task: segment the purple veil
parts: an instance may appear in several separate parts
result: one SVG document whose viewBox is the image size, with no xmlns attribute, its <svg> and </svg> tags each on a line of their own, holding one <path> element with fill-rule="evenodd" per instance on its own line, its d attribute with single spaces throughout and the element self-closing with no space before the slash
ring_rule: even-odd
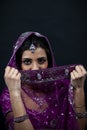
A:
<svg viewBox="0 0 87 130">
<path fill-rule="evenodd" d="M 22 75 L 21 77 L 22 95 L 23 102 L 25 106 L 27 114 L 29 115 L 29 119 L 30 119 L 35 130 L 78 130 L 78 128 L 75 111 L 74 112 L 73 99 L 73 88 L 70 83 L 70 72 L 74 69 L 75 65 L 70 65 L 57 67 L 55 63 L 52 50 L 48 38 L 36 32 L 25 32 L 27 33 L 23 33 L 18 39 L 14 47 L 13 53 L 11 58 L 8 64 L 10 66 L 17 68 L 16 62 L 15 59 L 15 55 L 17 51 L 25 40 L 32 34 L 36 35 L 38 37 L 42 37 L 46 40 L 51 52 L 52 58 L 52 67 L 50 68 L 39 70 L 28 71 L 24 71 L 18 70 L 20 71 Z M 0 97 L 0 104 L 2 108 L 2 110 L 5 116 L 8 112 L 12 111 L 8 89 L 6 87 Z M 12 116 L 8 118 L 6 118 L 6 124 L 8 124 L 10 130 L 13 130 L 13 118 Z M 29 100 L 31 104 L 31 107 L 28 102 Z"/>
</svg>

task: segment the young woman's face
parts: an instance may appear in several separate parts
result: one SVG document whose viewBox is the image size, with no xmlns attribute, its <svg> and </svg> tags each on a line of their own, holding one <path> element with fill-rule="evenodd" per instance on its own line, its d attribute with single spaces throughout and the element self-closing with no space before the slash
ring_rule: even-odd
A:
<svg viewBox="0 0 87 130">
<path fill-rule="evenodd" d="M 39 47 L 34 51 L 36 52 L 33 53 L 29 50 L 25 50 L 22 55 L 22 62 L 21 66 L 22 70 L 35 70 L 44 69 L 48 67 L 48 62 L 46 53 L 44 49 Z"/>
</svg>

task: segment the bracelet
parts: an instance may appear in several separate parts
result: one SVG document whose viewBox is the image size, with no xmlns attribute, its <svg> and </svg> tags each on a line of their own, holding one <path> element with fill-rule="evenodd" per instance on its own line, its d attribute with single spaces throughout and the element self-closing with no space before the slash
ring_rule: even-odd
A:
<svg viewBox="0 0 87 130">
<path fill-rule="evenodd" d="M 77 119 L 86 118 L 87 118 L 87 110 L 86 112 L 80 113 L 76 113 L 76 115 Z"/>
<path fill-rule="evenodd" d="M 24 116 L 16 117 L 14 118 L 14 122 L 17 123 L 23 122 L 24 121 L 29 118 L 28 115 L 22 115 Z"/>
<path fill-rule="evenodd" d="M 80 105 L 82 106 L 75 106 L 75 108 L 81 108 L 86 106 L 84 105 Z"/>
</svg>

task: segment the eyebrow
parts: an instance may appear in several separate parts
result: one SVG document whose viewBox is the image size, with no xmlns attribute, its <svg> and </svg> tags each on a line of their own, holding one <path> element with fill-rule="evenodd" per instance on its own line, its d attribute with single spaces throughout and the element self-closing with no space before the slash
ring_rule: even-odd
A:
<svg viewBox="0 0 87 130">
<path fill-rule="evenodd" d="M 42 57 L 44 56 L 36 58 L 38 59 L 42 58 L 47 59 L 47 57 Z M 31 59 L 33 58 L 26 57 L 21 58 L 24 59 Z"/>
<path fill-rule="evenodd" d="M 32 59 L 30 58 L 24 57 L 21 59 Z"/>
<path fill-rule="evenodd" d="M 33 60 L 30 58 L 22 58 L 21 60 L 22 62 L 26 60 Z"/>
<path fill-rule="evenodd" d="M 47 59 L 47 57 L 46 57 L 40 57 L 36 59 L 42 59 L 40 58 Z"/>
</svg>

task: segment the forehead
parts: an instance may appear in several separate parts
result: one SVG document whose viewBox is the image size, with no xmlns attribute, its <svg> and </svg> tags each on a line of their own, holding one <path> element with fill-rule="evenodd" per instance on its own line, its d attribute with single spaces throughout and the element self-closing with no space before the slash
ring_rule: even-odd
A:
<svg viewBox="0 0 87 130">
<path fill-rule="evenodd" d="M 34 58 L 43 57 L 47 57 L 45 50 L 42 48 L 38 47 L 33 54 L 30 50 L 25 50 L 22 55 L 22 58 Z"/>
</svg>

